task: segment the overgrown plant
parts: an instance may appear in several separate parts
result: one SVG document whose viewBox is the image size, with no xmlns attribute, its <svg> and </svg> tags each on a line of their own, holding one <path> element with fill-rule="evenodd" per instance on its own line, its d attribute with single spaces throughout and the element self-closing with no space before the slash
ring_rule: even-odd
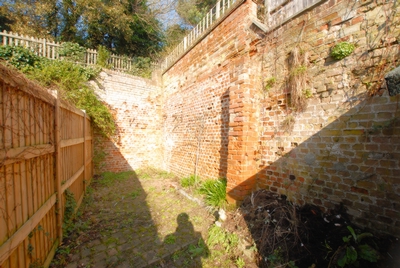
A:
<svg viewBox="0 0 400 268">
<path fill-rule="evenodd" d="M 104 68 L 110 68 L 111 66 L 108 62 L 111 54 L 104 46 L 100 45 L 97 50 L 97 65 Z"/>
<path fill-rule="evenodd" d="M 351 43 L 347 42 L 342 42 L 337 44 L 333 47 L 332 48 L 330 54 L 331 57 L 337 60 L 339 60 L 343 59 L 352 54 L 355 48 L 355 45 Z"/>
<path fill-rule="evenodd" d="M 308 53 L 299 49 L 298 47 L 295 47 L 290 54 L 288 61 L 289 71 L 289 76 L 288 87 L 290 91 L 290 97 L 291 95 L 290 103 L 292 107 L 296 110 L 301 111 L 305 109 L 306 102 L 306 98 L 304 93 L 302 93 L 306 90 L 307 80 L 307 67 Z"/>
<path fill-rule="evenodd" d="M 79 44 L 70 42 L 66 42 L 62 43 L 59 51 L 59 55 L 64 59 L 75 62 L 83 62 L 86 50 L 85 48 L 80 46 Z"/>
<path fill-rule="evenodd" d="M 330 268 L 334 262 L 340 267 L 344 267 L 352 265 L 359 267 L 359 263 L 360 259 L 373 263 L 377 262 L 380 257 L 379 252 L 366 243 L 361 244 L 362 240 L 369 237 L 373 237 L 372 233 L 366 233 L 356 234 L 354 230 L 351 226 L 346 226 L 350 233 L 350 235 L 342 237 L 344 243 L 345 244 L 338 248 L 334 255 L 333 255 L 329 264 Z"/>
<path fill-rule="evenodd" d="M 93 90 L 89 86 L 87 82 L 98 74 L 99 69 L 81 66 L 72 62 L 55 60 L 50 60 L 43 57 L 38 57 L 31 51 L 25 48 L 9 46 L 0 47 L 0 57 L 27 75 L 28 77 L 37 81 L 45 87 L 54 88 L 58 90 L 62 98 L 72 103 L 77 107 L 86 111 L 93 121 L 95 127 L 99 129 L 99 132 L 106 136 L 112 136 L 115 131 L 115 125 L 113 117 L 107 107 L 98 99 Z"/>
<path fill-rule="evenodd" d="M 199 189 L 199 193 L 203 194 L 205 197 L 205 201 L 207 205 L 214 207 L 223 207 L 227 204 L 226 197 L 226 186 L 227 184 L 226 179 L 221 179 L 215 180 L 209 179 L 211 180 L 207 180 L 202 183 Z"/>
</svg>

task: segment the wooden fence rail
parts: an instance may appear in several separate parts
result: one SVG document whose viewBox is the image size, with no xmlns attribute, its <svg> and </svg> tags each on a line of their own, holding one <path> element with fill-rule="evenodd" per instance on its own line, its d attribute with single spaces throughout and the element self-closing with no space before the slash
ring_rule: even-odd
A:
<svg viewBox="0 0 400 268">
<path fill-rule="evenodd" d="M 30 49 L 36 53 L 36 55 L 48 58 L 53 60 L 58 59 L 62 59 L 59 52 L 62 47 L 63 43 L 50 41 L 50 40 L 21 35 L 17 33 L 4 31 L 0 33 L 0 43 L 4 46 L 8 45 L 11 46 L 21 46 Z M 135 59 L 125 56 L 111 54 L 108 60 L 108 64 L 111 69 L 122 72 L 132 72 L 135 67 Z M 97 60 L 98 54 L 97 50 L 91 49 L 87 49 L 85 52 L 83 62 L 86 65 L 97 65 Z"/>
<path fill-rule="evenodd" d="M 92 154 L 92 136 L 90 120 L 84 112 L 68 105 L 60 100 L 54 93 L 48 92 L 25 79 L 19 74 L 0 65 L 0 127 L 2 135 L 0 137 L 0 268 L 40 266 L 48 267 L 62 238 L 62 226 L 65 208 L 67 201 L 65 191 L 70 191 L 79 205 L 82 200 L 86 187 L 93 175 Z"/>
</svg>

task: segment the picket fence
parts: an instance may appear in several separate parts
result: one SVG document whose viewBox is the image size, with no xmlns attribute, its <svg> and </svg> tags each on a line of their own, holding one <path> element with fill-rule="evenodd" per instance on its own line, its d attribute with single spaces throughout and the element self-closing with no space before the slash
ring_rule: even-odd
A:
<svg viewBox="0 0 400 268">
<path fill-rule="evenodd" d="M 11 46 L 21 46 L 29 49 L 35 52 L 36 55 L 48 58 L 53 60 L 58 59 L 63 59 L 59 52 L 61 47 L 63 43 L 50 41 L 50 40 L 21 35 L 17 33 L 4 31 L 0 33 L 0 43 L 4 46 L 8 45 Z M 135 67 L 135 60 L 126 56 L 122 56 L 111 54 L 108 60 L 108 64 L 110 67 L 110 69 L 121 72 L 132 72 Z M 87 49 L 84 54 L 84 58 L 82 60 L 84 65 L 97 65 L 97 60 L 98 54 L 97 50 L 91 49 Z"/>
</svg>

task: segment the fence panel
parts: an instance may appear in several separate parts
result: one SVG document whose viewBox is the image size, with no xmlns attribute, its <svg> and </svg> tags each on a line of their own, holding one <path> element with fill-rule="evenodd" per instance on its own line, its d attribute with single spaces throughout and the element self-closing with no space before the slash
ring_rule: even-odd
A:
<svg viewBox="0 0 400 268">
<path fill-rule="evenodd" d="M 10 32 L 4 31 L 0 33 L 0 43 L 4 46 L 8 45 L 11 46 L 21 46 L 25 47 L 34 51 L 36 55 L 48 58 L 53 60 L 56 59 L 60 59 L 59 50 L 62 44 L 44 39 L 38 39 L 33 37 L 29 37 Z M 108 63 L 111 67 L 114 70 L 122 72 L 128 72 L 132 70 L 132 67 L 135 61 L 131 57 L 123 56 L 111 55 L 108 61 Z M 87 49 L 85 52 L 83 64 L 88 65 L 97 65 L 97 60 L 98 54 L 97 50 L 91 49 Z"/>
<path fill-rule="evenodd" d="M 23 78 L 15 72 L 10 71 L 0 64 L 0 126 L 2 133 L 0 137 L 0 268 L 40 266 L 48 267 L 58 245 L 62 238 L 61 224 L 64 213 L 62 201 L 64 192 L 68 189 L 73 193 L 78 203 L 82 199 L 85 187 L 85 177 L 88 182 L 88 177 L 93 175 L 92 164 L 91 125 L 84 112 L 60 103 L 56 97 Z"/>
</svg>

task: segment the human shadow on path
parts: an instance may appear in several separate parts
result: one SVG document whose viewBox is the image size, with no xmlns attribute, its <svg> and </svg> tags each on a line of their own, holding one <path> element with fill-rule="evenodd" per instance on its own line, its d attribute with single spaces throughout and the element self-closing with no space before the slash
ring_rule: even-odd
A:
<svg viewBox="0 0 400 268">
<path fill-rule="evenodd" d="M 201 259 L 209 257 L 209 250 L 204 241 L 202 237 L 200 232 L 195 231 L 192 223 L 189 219 L 189 215 L 186 213 L 180 213 L 177 217 L 177 223 L 178 225 L 174 233 L 172 233 L 166 236 L 163 242 L 164 245 L 171 257 L 164 259 L 161 263 L 161 267 L 202 267 L 202 263 Z"/>
</svg>

